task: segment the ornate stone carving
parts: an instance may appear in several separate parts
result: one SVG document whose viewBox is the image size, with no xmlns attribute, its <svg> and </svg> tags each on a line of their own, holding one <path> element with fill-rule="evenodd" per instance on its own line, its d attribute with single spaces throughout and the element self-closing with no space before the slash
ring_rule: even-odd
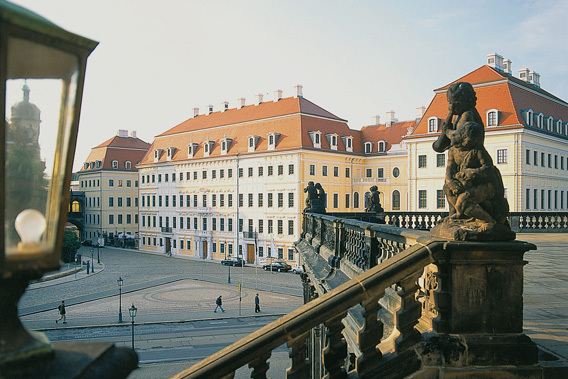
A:
<svg viewBox="0 0 568 379">
<path fill-rule="evenodd" d="M 372 213 L 383 213 L 384 211 L 380 203 L 380 200 L 378 188 L 376 185 L 370 186 L 370 193 L 366 194 L 365 199 L 365 211 Z"/>
<path fill-rule="evenodd" d="M 326 199 L 326 194 L 323 188 L 320 183 L 316 183 L 315 186 L 313 181 L 308 182 L 308 186 L 304 188 L 304 192 L 308 194 L 308 196 L 306 199 L 306 206 L 303 212 L 318 213 L 326 213 L 325 207 Z"/>
<path fill-rule="evenodd" d="M 442 133 L 433 144 L 433 149 L 439 153 L 449 149 L 445 181 L 443 189 L 449 205 L 450 214 L 442 222 L 432 229 L 433 236 L 457 240 L 511 240 L 515 238 L 515 233 L 511 231 L 508 220 L 509 206 L 505 198 L 502 177 L 484 146 L 484 127 L 481 117 L 475 108 L 476 100 L 475 92 L 470 83 L 458 82 L 450 86 L 447 93 L 450 112 L 442 126 Z"/>
</svg>

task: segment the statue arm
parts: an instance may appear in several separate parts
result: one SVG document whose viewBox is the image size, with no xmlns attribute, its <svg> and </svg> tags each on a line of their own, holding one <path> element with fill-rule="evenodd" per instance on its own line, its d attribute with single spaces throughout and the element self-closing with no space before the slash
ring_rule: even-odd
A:
<svg viewBox="0 0 568 379">
<path fill-rule="evenodd" d="M 432 146 L 435 151 L 440 153 L 450 148 L 451 141 L 448 135 L 448 131 L 454 130 L 454 127 L 452 121 L 454 115 L 451 110 L 442 125 L 442 130 L 440 135 L 436 141 L 434 142 Z"/>
<path fill-rule="evenodd" d="M 450 150 L 448 154 L 448 165 L 447 163 L 445 182 L 448 187 L 453 193 L 457 193 L 461 191 L 463 186 L 459 180 L 455 179 L 456 175 L 458 172 L 458 166 L 455 160 L 454 151 Z"/>
</svg>

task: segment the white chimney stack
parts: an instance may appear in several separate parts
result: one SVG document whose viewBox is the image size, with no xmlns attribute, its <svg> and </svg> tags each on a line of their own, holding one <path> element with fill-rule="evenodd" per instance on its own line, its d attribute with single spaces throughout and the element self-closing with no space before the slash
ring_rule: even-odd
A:
<svg viewBox="0 0 568 379">
<path fill-rule="evenodd" d="M 529 82 L 529 74 L 530 70 L 528 68 L 524 68 L 519 70 L 519 78 L 522 80 L 526 82 Z"/>
<path fill-rule="evenodd" d="M 508 59 L 505 59 L 503 62 L 503 70 L 505 74 L 511 75 L 512 73 L 512 61 Z"/>
<path fill-rule="evenodd" d="M 296 97 L 300 98 L 303 97 L 303 86 L 299 84 L 295 86 L 294 85 L 296 96 Z"/>
<path fill-rule="evenodd" d="M 416 119 L 418 120 L 422 118 L 425 113 L 425 107 L 423 106 L 421 106 L 416 108 Z"/>
<path fill-rule="evenodd" d="M 386 112 L 387 117 L 386 115 L 387 120 L 385 124 L 386 127 L 389 127 L 393 124 L 391 123 L 399 122 L 397 121 L 399 120 L 394 117 L 395 113 L 396 112 L 392 110 L 388 112 Z"/>
<path fill-rule="evenodd" d="M 503 57 L 497 53 L 487 54 L 487 65 L 494 68 L 499 71 L 503 72 Z"/>
<path fill-rule="evenodd" d="M 540 88 L 540 74 L 537 73 L 533 71 L 530 71 L 529 74 L 529 82 L 535 86 Z"/>
<path fill-rule="evenodd" d="M 221 104 L 221 112 L 225 112 L 224 111 L 228 110 L 229 102 L 227 101 L 223 101 Z"/>
<path fill-rule="evenodd" d="M 213 112 L 213 105 L 208 105 L 208 114 L 214 113 Z"/>
<path fill-rule="evenodd" d="M 133 138 L 137 138 L 136 130 L 135 132 L 134 129 L 131 133 L 131 137 Z"/>
<path fill-rule="evenodd" d="M 274 100 L 275 102 L 279 101 L 282 97 L 282 92 L 283 94 L 282 90 L 277 90 L 275 91 L 274 92 Z"/>
<path fill-rule="evenodd" d="M 119 129 L 117 135 L 120 137 L 128 137 L 128 130 L 123 129 Z"/>
<path fill-rule="evenodd" d="M 237 100 L 238 102 L 238 107 L 239 109 L 244 107 L 245 105 L 245 98 L 241 98 Z"/>
<path fill-rule="evenodd" d="M 380 115 L 376 115 L 372 117 L 373 121 L 373 125 L 380 125 Z"/>
<path fill-rule="evenodd" d="M 199 114 L 199 109 L 198 107 L 194 107 L 193 110 L 193 117 L 197 117 Z"/>
<path fill-rule="evenodd" d="M 257 100 L 256 104 L 258 105 L 262 103 L 263 101 L 263 95 L 264 94 L 260 93 L 256 95 Z"/>
</svg>

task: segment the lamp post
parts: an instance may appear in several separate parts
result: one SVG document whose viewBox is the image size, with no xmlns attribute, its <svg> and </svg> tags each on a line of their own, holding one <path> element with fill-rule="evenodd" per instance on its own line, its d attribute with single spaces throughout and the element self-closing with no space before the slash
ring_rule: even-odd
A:
<svg viewBox="0 0 568 379">
<path fill-rule="evenodd" d="M 132 320 L 132 348 L 134 351 L 134 325 L 137 309 L 134 305 L 133 303 L 132 305 L 129 309 L 130 316 Z"/>
<path fill-rule="evenodd" d="M 0 319 L 2 323 L 0 330 L 0 368 L 6 366 L 31 367 L 53 357 L 53 348 L 44 334 L 28 332 L 18 318 L 17 303 L 31 280 L 39 279 L 43 274 L 60 268 L 61 249 L 68 205 L 69 187 L 77 136 L 87 57 L 99 43 L 68 32 L 37 14 L 7 1 L 1 1 L 0 9 L 0 113 L 6 121 L 0 131 L 0 216 L 3 220 L 0 230 Z M 40 120 L 40 106 L 44 114 L 55 114 L 54 119 Z M 41 94 L 34 98 L 33 93 Z"/>
<path fill-rule="evenodd" d="M 118 322 L 121 323 L 123 322 L 122 318 L 121 301 L 121 290 L 123 283 L 123 281 L 121 277 L 119 277 L 119 278 L 117 281 L 119 288 L 119 307 Z"/>
</svg>

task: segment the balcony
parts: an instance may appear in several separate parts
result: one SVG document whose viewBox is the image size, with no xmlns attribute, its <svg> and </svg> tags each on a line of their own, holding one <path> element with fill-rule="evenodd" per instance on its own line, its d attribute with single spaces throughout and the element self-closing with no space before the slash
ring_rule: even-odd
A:
<svg viewBox="0 0 568 379">
<path fill-rule="evenodd" d="M 389 180 L 386 178 L 377 178 L 369 177 L 371 178 L 366 177 L 362 177 L 360 178 L 353 178 L 353 183 L 366 183 L 370 184 L 381 183 L 389 183 Z"/>
<path fill-rule="evenodd" d="M 246 239 L 255 239 L 257 237 L 257 233 L 256 232 L 248 231 L 243 231 L 243 238 Z"/>
<path fill-rule="evenodd" d="M 171 233 L 169 234 L 173 233 L 172 228 L 173 227 L 161 227 L 160 229 L 162 233 Z"/>
<path fill-rule="evenodd" d="M 306 304 L 178 374 L 174 378 L 233 377 L 235 370 L 247 364 L 252 370 L 252 377 L 264 378 L 268 369 L 268 360 L 273 350 L 285 343 L 290 349 L 291 365 L 282 377 L 374 378 L 440 377 L 446 374 L 458 377 L 476 377 L 485 373 L 510 377 L 568 377 L 567 362 L 558 362 L 554 367 L 539 363 L 538 348 L 523 332 L 523 254 L 537 247 L 529 243 L 517 241 L 499 242 L 456 242 L 432 238 L 428 232 L 317 214 L 304 214 L 302 237 L 295 245 L 301 255 L 305 272 L 302 276 Z"/>
</svg>

